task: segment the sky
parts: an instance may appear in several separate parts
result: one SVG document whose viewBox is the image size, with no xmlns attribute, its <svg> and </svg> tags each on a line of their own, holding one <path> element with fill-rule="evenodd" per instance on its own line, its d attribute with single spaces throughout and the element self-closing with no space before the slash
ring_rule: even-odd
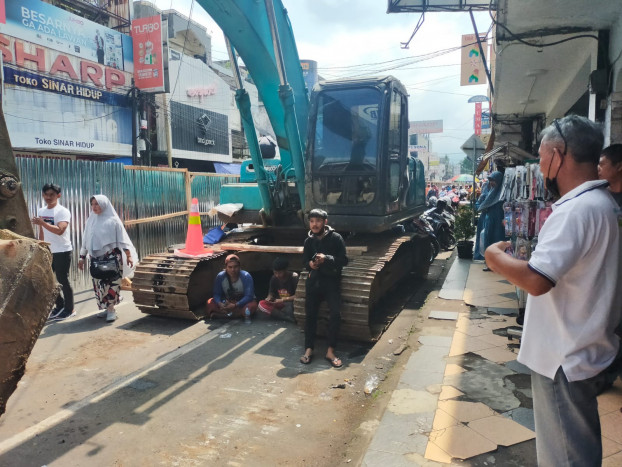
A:
<svg viewBox="0 0 622 467">
<path fill-rule="evenodd" d="M 432 151 L 441 156 L 448 155 L 455 162 L 465 157 L 460 147 L 473 133 L 474 104 L 466 102 L 470 96 L 487 94 L 487 85 L 460 86 L 460 50 L 440 54 L 445 50 L 460 47 L 462 34 L 474 34 L 469 14 L 465 12 L 426 13 L 423 23 L 406 50 L 399 45 L 408 41 L 420 17 L 419 13 L 386 14 L 388 0 L 282 0 L 290 18 L 300 58 L 318 61 L 318 74 L 326 79 L 390 74 L 402 81 L 409 93 L 409 120 L 443 120 L 444 133 L 431 134 Z M 222 33 L 216 24 L 196 2 L 192 6 L 192 0 L 154 0 L 159 9 L 175 9 L 206 27 L 212 38 L 213 61 L 228 59 Z M 479 33 L 485 33 L 490 29 L 491 21 L 488 12 L 474 13 Z"/>
</svg>

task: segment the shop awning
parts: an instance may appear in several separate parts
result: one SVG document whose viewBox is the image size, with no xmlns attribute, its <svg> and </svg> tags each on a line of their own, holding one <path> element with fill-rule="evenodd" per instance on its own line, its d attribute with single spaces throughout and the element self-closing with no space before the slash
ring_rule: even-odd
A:
<svg viewBox="0 0 622 467">
<path fill-rule="evenodd" d="M 481 173 L 490 160 L 503 160 L 506 165 L 517 165 L 526 161 L 535 159 L 537 157 L 510 142 L 508 142 L 488 152 L 483 154 L 483 157 L 476 170 L 476 173 Z"/>
</svg>

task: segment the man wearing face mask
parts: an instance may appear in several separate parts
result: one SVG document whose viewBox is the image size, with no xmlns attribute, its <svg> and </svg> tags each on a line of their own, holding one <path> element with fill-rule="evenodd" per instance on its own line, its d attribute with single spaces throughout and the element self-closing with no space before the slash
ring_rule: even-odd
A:
<svg viewBox="0 0 622 467">
<path fill-rule="evenodd" d="M 309 272 L 305 285 L 305 354 L 299 359 L 302 364 L 308 364 L 312 361 L 316 333 L 318 312 L 321 302 L 325 300 L 329 308 L 328 339 L 328 347 L 325 358 L 333 367 L 338 368 L 342 366 L 342 361 L 334 353 L 337 342 L 341 318 L 340 313 L 341 300 L 340 285 L 342 268 L 348 264 L 344 239 L 327 224 L 327 213 L 320 209 L 312 209 L 309 214 L 310 231 L 304 243 L 303 254 L 303 264 Z"/>
<path fill-rule="evenodd" d="M 539 152 L 541 170 L 546 179 L 547 189 L 558 199 L 553 205 L 553 212 L 540 232 L 538 245 L 528 262 L 515 259 L 503 252 L 510 243 L 499 242 L 490 246 L 485 255 L 488 266 L 528 293 L 522 341 L 518 360 L 532 370 L 532 386 L 538 465 L 548 466 L 565 465 L 599 466 L 602 460 L 601 432 L 596 396 L 604 381 L 604 371 L 615 358 L 619 345 L 615 332 L 622 307 L 622 288 L 619 273 L 620 235 L 618 223 L 618 207 L 607 190 L 607 181 L 598 180 L 597 167 L 604 140 L 600 126 L 584 117 L 571 115 L 559 120 L 543 130 Z"/>
</svg>

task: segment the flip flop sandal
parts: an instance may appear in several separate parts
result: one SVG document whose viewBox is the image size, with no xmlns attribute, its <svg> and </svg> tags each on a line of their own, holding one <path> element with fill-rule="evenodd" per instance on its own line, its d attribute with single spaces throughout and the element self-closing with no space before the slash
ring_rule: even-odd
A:
<svg viewBox="0 0 622 467">
<path fill-rule="evenodd" d="M 306 356 L 308 355 L 302 355 L 304 356 L 300 357 L 300 362 L 304 364 L 310 364 L 312 360 L 313 355 Z"/>
<path fill-rule="evenodd" d="M 339 368 L 343 365 L 339 357 L 335 357 L 334 359 L 328 358 L 330 357 L 325 357 L 326 360 L 330 363 L 333 368 Z"/>
</svg>

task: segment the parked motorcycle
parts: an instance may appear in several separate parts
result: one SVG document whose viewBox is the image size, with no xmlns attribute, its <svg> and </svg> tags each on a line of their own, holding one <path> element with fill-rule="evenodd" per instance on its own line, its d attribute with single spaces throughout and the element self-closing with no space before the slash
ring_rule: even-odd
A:
<svg viewBox="0 0 622 467">
<path fill-rule="evenodd" d="M 457 243 L 451 226 L 447 217 L 443 214 L 444 210 L 444 206 L 438 206 L 442 200 L 438 200 L 437 207 L 429 209 L 423 213 L 423 217 L 431 224 L 434 233 L 442 249 L 447 251 L 453 249 Z"/>
<path fill-rule="evenodd" d="M 432 225 L 427 221 L 423 215 L 421 217 L 413 219 L 412 225 L 415 230 L 428 235 L 430 241 L 431 247 L 429 262 L 432 263 L 440 251 L 441 247 L 439 242 L 434 232 Z"/>
</svg>

